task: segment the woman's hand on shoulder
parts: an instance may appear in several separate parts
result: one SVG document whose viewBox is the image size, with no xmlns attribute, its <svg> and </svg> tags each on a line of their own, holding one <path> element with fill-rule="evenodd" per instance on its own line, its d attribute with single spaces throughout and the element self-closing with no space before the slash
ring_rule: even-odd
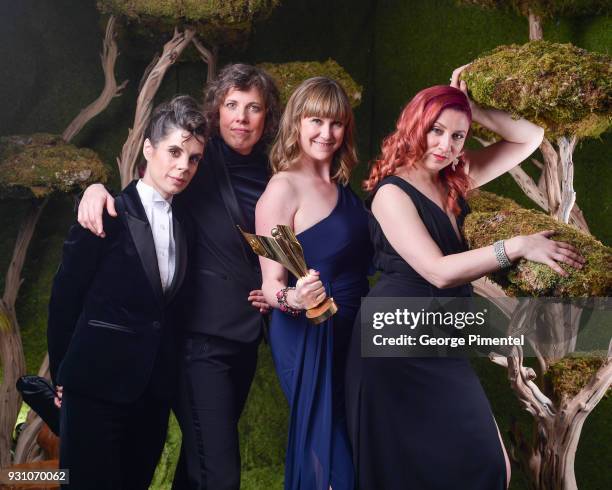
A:
<svg viewBox="0 0 612 490">
<path fill-rule="evenodd" d="M 115 217 L 117 216 L 114 204 L 114 199 L 102 184 L 96 183 L 87 187 L 79 204 L 78 211 L 78 222 L 84 228 L 88 229 L 97 236 L 102 237 L 106 237 L 103 227 L 103 212 L 105 208 L 110 216 Z"/>
</svg>

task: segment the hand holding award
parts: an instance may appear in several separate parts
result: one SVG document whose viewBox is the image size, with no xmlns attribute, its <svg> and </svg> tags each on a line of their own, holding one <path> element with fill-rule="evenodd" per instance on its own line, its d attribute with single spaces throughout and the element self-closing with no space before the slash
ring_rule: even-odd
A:
<svg viewBox="0 0 612 490">
<path fill-rule="evenodd" d="M 275 261 L 281 264 L 298 279 L 305 278 L 308 274 L 308 268 L 305 262 L 303 250 L 292 229 L 286 225 L 278 225 L 271 230 L 271 237 L 257 235 L 245 232 L 239 228 L 242 234 L 256 254 Z M 337 306 L 332 298 L 325 298 L 321 303 L 306 310 L 306 315 L 309 321 L 315 325 L 323 322 L 337 312 Z"/>
</svg>

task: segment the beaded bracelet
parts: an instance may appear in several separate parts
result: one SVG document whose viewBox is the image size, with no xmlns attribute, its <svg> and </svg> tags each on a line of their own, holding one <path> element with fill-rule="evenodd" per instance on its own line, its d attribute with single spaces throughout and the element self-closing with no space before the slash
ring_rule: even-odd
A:
<svg viewBox="0 0 612 490">
<path fill-rule="evenodd" d="M 295 317 L 301 313 L 300 309 L 290 306 L 287 301 L 287 295 L 289 290 L 295 290 L 295 287 L 285 287 L 276 292 L 277 301 L 279 305 L 279 309 L 283 312 Z"/>
</svg>

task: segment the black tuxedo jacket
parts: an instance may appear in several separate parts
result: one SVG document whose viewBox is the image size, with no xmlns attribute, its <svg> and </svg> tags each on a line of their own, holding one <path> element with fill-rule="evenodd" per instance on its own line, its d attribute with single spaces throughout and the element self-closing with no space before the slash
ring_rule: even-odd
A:
<svg viewBox="0 0 612 490">
<path fill-rule="evenodd" d="M 182 324 L 185 330 L 211 335 L 242 342 L 252 342 L 260 337 L 265 318 L 246 300 L 250 291 L 261 288 L 262 281 L 258 259 L 240 233 L 237 227 L 250 231 L 234 191 L 226 165 L 222 140 L 216 136 L 207 143 L 204 158 L 189 188 L 176 198 L 176 206 L 189 213 L 194 224 L 195 247 L 189 270 L 189 287 L 185 288 Z M 260 164 L 267 161 L 263 152 L 254 150 L 252 158 Z M 264 183 L 253 190 L 259 193 L 263 190 Z"/>
<path fill-rule="evenodd" d="M 47 330 L 51 374 L 54 382 L 70 390 L 99 399 L 119 403 L 133 403 L 149 386 L 161 397 L 169 399 L 173 396 L 176 370 L 173 312 L 177 293 L 185 276 L 188 250 L 184 219 L 173 209 L 173 225 L 176 250 L 176 265 L 172 285 L 163 293 L 153 238 L 148 220 L 136 189 L 136 182 L 132 182 L 116 199 L 117 218 L 104 217 L 105 238 L 99 238 L 77 224 L 72 227 L 64 244 L 62 262 L 53 282 Z"/>
</svg>

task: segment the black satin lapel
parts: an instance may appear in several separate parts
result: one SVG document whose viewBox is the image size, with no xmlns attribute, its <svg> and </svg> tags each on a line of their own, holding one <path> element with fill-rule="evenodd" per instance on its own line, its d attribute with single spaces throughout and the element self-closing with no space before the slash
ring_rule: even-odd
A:
<svg viewBox="0 0 612 490">
<path fill-rule="evenodd" d="M 230 219 L 234 225 L 233 228 L 235 233 L 241 244 L 244 259 L 251 267 L 252 265 L 249 256 L 252 252 L 249 246 L 240 233 L 238 229 L 235 225 L 239 225 L 243 230 L 247 229 L 243 213 L 239 205 L 226 167 L 220 158 L 214 158 L 212 167 L 219 185 L 219 189 Z"/>
<path fill-rule="evenodd" d="M 143 221 L 133 216 L 126 212 L 127 225 L 141 261 L 145 273 L 151 285 L 157 299 L 161 302 L 163 301 L 163 294 L 157 257 L 155 246 L 150 226 L 148 221 Z"/>
<path fill-rule="evenodd" d="M 125 217 L 126 224 L 138 253 L 145 273 L 153 290 L 154 294 L 159 302 L 163 301 L 163 294 L 157 257 L 154 241 L 148 220 L 143 206 L 136 188 L 136 181 L 132 181 L 116 199 L 117 211 Z"/>
<path fill-rule="evenodd" d="M 173 216 L 173 230 L 175 246 L 175 270 L 172 282 L 166 294 L 166 302 L 170 302 L 174 297 L 180 288 L 183 282 L 185 276 L 187 264 L 187 247 L 186 238 L 179 221 Z"/>
</svg>

